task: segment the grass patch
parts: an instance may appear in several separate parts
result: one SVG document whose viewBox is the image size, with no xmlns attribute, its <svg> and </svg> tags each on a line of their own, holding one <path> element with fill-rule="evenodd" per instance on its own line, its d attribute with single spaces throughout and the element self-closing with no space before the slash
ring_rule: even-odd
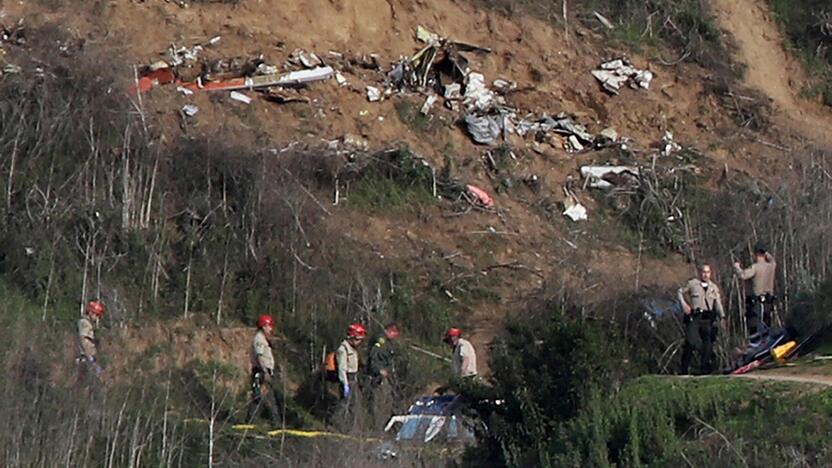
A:
<svg viewBox="0 0 832 468">
<path fill-rule="evenodd" d="M 801 94 L 806 97 L 820 100 L 824 105 L 832 106 L 832 7 L 827 0 L 769 0 L 774 16 L 786 38 L 787 46 L 804 64 L 810 75 L 811 82 L 802 90 Z"/>
<path fill-rule="evenodd" d="M 433 134 L 443 126 L 443 122 L 438 118 L 431 115 L 425 115 L 420 112 L 421 107 L 415 103 L 405 100 L 400 100 L 395 103 L 395 108 L 400 121 L 417 134 L 424 135 Z"/>
</svg>

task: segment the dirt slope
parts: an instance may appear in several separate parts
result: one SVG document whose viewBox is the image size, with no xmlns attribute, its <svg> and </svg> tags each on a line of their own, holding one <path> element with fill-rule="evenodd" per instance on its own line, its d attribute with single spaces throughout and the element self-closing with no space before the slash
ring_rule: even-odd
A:
<svg viewBox="0 0 832 468">
<path fill-rule="evenodd" d="M 828 148 L 832 148 L 832 112 L 816 103 L 800 98 L 798 94 L 805 79 L 805 74 L 799 63 L 787 54 L 783 47 L 784 42 L 776 24 L 770 18 L 768 9 L 763 0 L 711 0 L 714 12 L 722 28 L 733 36 L 738 47 L 738 60 L 747 66 L 745 80 L 748 85 L 764 92 L 771 98 L 776 109 L 780 111 L 776 121 L 782 126 L 788 128 Z"/>
</svg>

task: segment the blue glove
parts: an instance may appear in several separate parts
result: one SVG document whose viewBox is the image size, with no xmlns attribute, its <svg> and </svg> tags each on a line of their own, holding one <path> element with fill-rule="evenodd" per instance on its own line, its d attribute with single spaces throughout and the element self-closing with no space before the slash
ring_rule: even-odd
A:
<svg viewBox="0 0 832 468">
<path fill-rule="evenodd" d="M 342 384 L 342 393 L 344 398 L 349 398 L 351 394 L 351 389 L 349 385 L 347 384 Z"/>
<path fill-rule="evenodd" d="M 103 370 L 103 368 L 97 363 L 95 357 L 91 356 L 87 358 L 87 361 L 93 370 L 96 376 L 100 375 Z"/>
</svg>

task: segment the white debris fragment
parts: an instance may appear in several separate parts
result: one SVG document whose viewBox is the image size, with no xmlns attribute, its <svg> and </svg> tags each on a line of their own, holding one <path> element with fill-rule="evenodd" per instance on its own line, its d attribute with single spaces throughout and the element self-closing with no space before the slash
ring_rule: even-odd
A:
<svg viewBox="0 0 832 468">
<path fill-rule="evenodd" d="M 597 11 L 593 11 L 593 13 L 596 18 L 602 25 L 609 29 L 614 29 L 614 25 L 604 16 Z"/>
<path fill-rule="evenodd" d="M 458 83 L 452 83 L 445 86 L 444 91 L 444 98 L 447 100 L 455 100 L 461 98 L 461 85 Z"/>
<path fill-rule="evenodd" d="M 379 88 L 371 86 L 367 86 L 366 89 L 367 94 L 367 98 L 369 102 L 375 102 L 380 101 L 382 94 L 381 90 Z"/>
<path fill-rule="evenodd" d="M 207 43 L 207 45 L 215 45 L 219 43 L 221 39 L 221 36 L 214 36 L 216 37 L 212 37 Z"/>
<path fill-rule="evenodd" d="M 599 69 L 594 70 L 590 73 L 603 85 L 604 89 L 613 94 L 618 94 L 622 86 L 629 82 L 632 87 L 640 87 L 644 89 L 648 89 L 653 78 L 653 73 L 647 70 L 641 70 L 632 66 L 628 60 L 624 59 L 616 59 L 600 65 Z"/>
<path fill-rule="evenodd" d="M 232 91 L 230 94 L 231 99 L 241 102 L 245 104 L 250 104 L 252 100 L 252 98 L 244 94 L 237 91 Z"/>
<path fill-rule="evenodd" d="M 183 114 L 189 117 L 192 117 L 198 113 L 199 109 L 196 105 L 189 105 L 191 104 L 183 106 L 181 110 Z"/>
<path fill-rule="evenodd" d="M 436 94 L 430 94 L 425 100 L 420 110 L 421 114 L 425 115 L 429 114 L 430 111 L 435 102 L 437 101 L 438 97 Z"/>
<path fill-rule="evenodd" d="M 585 207 L 578 202 L 576 202 L 570 206 L 562 213 L 573 221 L 573 222 L 584 221 L 588 219 L 587 211 Z"/>
<path fill-rule="evenodd" d="M 290 55 L 290 60 L 303 66 L 310 69 L 323 65 L 323 61 L 314 53 L 306 51 L 302 49 L 295 49 Z"/>
<path fill-rule="evenodd" d="M 273 65 L 269 65 L 265 63 L 262 63 L 257 66 L 257 72 L 262 75 L 271 75 L 279 73 L 278 67 Z"/>
<path fill-rule="evenodd" d="M 274 85 L 295 85 L 324 80 L 331 78 L 333 76 L 334 72 L 333 68 L 328 66 L 311 69 L 292 72 L 282 76 L 278 80 Z"/>
<path fill-rule="evenodd" d="M 582 145 L 581 144 L 577 136 L 573 135 L 569 135 L 567 139 L 570 148 L 569 149 L 573 152 L 580 152 L 584 150 L 584 146 Z"/>
<path fill-rule="evenodd" d="M 464 99 L 465 108 L 470 112 L 476 111 L 483 112 L 488 111 L 493 105 L 495 97 L 493 92 L 486 87 L 484 75 L 472 71 L 468 76 L 468 82 L 465 88 Z"/>
<path fill-rule="evenodd" d="M 668 156 L 675 152 L 681 150 L 681 146 L 674 141 L 674 137 L 672 132 L 666 131 L 661 141 L 661 155 Z"/>
<path fill-rule="evenodd" d="M 194 93 L 193 91 L 187 88 L 181 87 L 183 86 L 178 86 L 177 89 L 177 91 L 187 96 L 193 95 Z"/>
<path fill-rule="evenodd" d="M 468 131 L 476 143 L 483 144 L 488 144 L 500 137 L 504 126 L 503 117 L 500 115 L 492 115 L 478 116 L 471 114 L 465 116 L 465 121 Z"/>
<path fill-rule="evenodd" d="M 348 85 L 348 82 L 344 75 L 339 72 L 335 72 L 335 79 L 338 85 L 340 86 L 344 86 Z"/>
<path fill-rule="evenodd" d="M 582 166 L 580 170 L 582 176 L 588 180 L 588 186 L 592 188 L 605 189 L 610 189 L 616 186 L 638 185 L 639 169 L 632 166 Z"/>
</svg>

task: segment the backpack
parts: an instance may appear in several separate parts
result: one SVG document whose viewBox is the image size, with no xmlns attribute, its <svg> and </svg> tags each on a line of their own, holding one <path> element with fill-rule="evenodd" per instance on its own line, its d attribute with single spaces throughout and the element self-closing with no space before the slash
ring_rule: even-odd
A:
<svg viewBox="0 0 832 468">
<path fill-rule="evenodd" d="M 333 382 L 338 381 L 337 371 L 336 354 L 334 351 L 326 354 L 324 358 L 323 366 L 323 372 L 327 380 Z"/>
</svg>

